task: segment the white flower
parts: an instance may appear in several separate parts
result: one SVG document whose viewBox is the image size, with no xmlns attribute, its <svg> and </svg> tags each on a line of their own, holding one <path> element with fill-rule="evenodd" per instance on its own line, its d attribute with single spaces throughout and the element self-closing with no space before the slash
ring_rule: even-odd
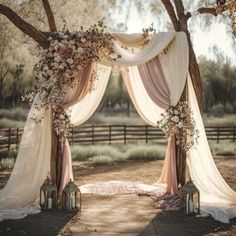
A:
<svg viewBox="0 0 236 236">
<path fill-rule="evenodd" d="M 77 68 L 79 70 L 83 69 L 82 68 L 82 66 L 78 65 Z"/>
<path fill-rule="evenodd" d="M 179 117 L 178 116 L 174 116 L 170 119 L 173 121 L 177 123 L 178 123 L 179 119 Z"/>
<path fill-rule="evenodd" d="M 77 49 L 78 54 L 79 53 L 83 53 L 84 49 L 80 47 Z"/>
<path fill-rule="evenodd" d="M 87 41 L 86 38 L 82 37 L 84 38 L 81 38 L 81 42 L 84 43 Z"/>
<path fill-rule="evenodd" d="M 181 128 L 183 127 L 183 122 L 181 120 L 178 124 L 178 127 Z"/>
<path fill-rule="evenodd" d="M 55 62 L 60 62 L 61 60 L 61 59 L 60 55 L 57 55 L 54 59 Z"/>
<path fill-rule="evenodd" d="M 64 69 L 64 68 L 63 64 L 60 64 L 59 67 L 59 69 Z"/>
<path fill-rule="evenodd" d="M 73 64 L 73 59 L 70 58 L 66 60 L 69 64 Z"/>
<path fill-rule="evenodd" d="M 60 119 L 64 119 L 65 118 L 63 114 L 60 114 L 59 117 Z"/>
<path fill-rule="evenodd" d="M 180 113 L 176 110 L 174 110 L 174 114 L 178 115 Z"/>
</svg>

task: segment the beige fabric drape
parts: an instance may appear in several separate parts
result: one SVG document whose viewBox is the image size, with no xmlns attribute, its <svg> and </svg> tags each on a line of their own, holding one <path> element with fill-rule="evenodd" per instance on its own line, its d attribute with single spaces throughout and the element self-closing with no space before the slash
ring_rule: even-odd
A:
<svg viewBox="0 0 236 236">
<path fill-rule="evenodd" d="M 68 88 L 66 95 L 63 100 L 63 104 L 64 108 L 68 108 L 82 100 L 89 92 L 92 88 L 93 84 L 93 80 L 92 75 L 97 68 L 97 64 L 91 62 L 83 71 L 81 77 L 81 78 L 73 88 Z M 63 137 L 62 140 L 61 145 L 63 158 L 62 161 L 62 175 L 60 187 L 59 192 L 60 195 L 65 186 L 69 181 L 74 179 L 73 176 L 72 164 L 71 155 L 69 144 L 69 143 L 66 137 Z"/>
<path fill-rule="evenodd" d="M 139 71 L 145 88 L 150 97 L 159 107 L 163 109 L 167 109 L 171 104 L 170 96 L 170 92 L 165 79 L 160 62 L 158 57 L 157 57 L 152 60 L 144 64 L 138 66 Z"/>
</svg>

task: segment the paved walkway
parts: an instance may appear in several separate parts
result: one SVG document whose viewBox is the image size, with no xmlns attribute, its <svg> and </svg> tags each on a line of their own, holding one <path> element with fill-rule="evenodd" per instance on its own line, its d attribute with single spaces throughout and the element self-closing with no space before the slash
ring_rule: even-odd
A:
<svg viewBox="0 0 236 236">
<path fill-rule="evenodd" d="M 133 195 L 122 195 L 118 196 L 107 197 L 101 196 L 88 196 L 84 197 L 82 205 L 82 212 L 77 215 L 77 218 L 71 226 L 70 224 L 69 230 L 72 235 L 87 236 L 99 235 L 103 236 L 110 235 L 108 236 L 119 235 L 131 236 L 134 235 L 155 236 L 157 235 L 154 228 L 152 222 L 152 220 L 156 215 L 159 210 L 154 208 L 153 201 L 149 197 Z"/>
</svg>

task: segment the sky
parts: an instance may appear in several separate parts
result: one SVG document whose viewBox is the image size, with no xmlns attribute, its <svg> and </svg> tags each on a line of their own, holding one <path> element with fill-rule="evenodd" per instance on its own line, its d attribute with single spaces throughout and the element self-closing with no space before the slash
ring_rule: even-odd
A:
<svg viewBox="0 0 236 236">
<path fill-rule="evenodd" d="M 216 22 L 211 25 L 210 29 L 203 31 L 199 25 L 199 24 L 194 25 L 194 33 L 191 34 L 193 46 L 197 57 L 202 56 L 202 55 L 212 60 L 216 59 L 215 55 L 212 49 L 214 45 L 217 46 L 220 51 L 224 53 L 225 56 L 230 58 L 232 64 L 236 65 L 236 54 L 232 47 L 232 42 L 229 36 L 226 32 L 226 27 L 224 23 L 216 23 Z M 163 26 L 161 21 L 157 22 L 162 26 L 158 26 L 153 19 L 152 14 L 148 15 L 148 14 L 143 15 L 137 12 L 134 6 L 132 10 L 132 15 L 127 18 L 126 12 L 117 11 L 113 13 L 113 18 L 116 22 L 122 22 L 127 21 L 127 33 L 133 33 L 142 32 L 142 29 L 150 26 L 153 21 L 154 27 L 158 32 L 158 27 L 162 28 Z M 212 17 L 213 21 L 214 19 L 213 15 Z"/>
</svg>

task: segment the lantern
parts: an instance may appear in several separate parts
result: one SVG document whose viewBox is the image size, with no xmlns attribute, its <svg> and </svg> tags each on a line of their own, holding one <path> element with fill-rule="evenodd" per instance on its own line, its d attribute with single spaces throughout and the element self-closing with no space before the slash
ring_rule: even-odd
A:
<svg viewBox="0 0 236 236">
<path fill-rule="evenodd" d="M 56 185 L 52 183 L 48 177 L 47 177 L 43 184 L 40 188 L 40 203 L 41 209 L 45 210 L 49 210 L 55 208 L 56 208 L 57 204 L 57 189 Z"/>
<path fill-rule="evenodd" d="M 181 192 L 181 198 L 184 198 L 185 212 L 188 215 L 195 215 L 200 214 L 200 193 L 196 186 L 194 184 L 191 179 L 182 187 Z"/>
<path fill-rule="evenodd" d="M 67 211 L 81 210 L 81 192 L 77 185 L 71 180 L 70 180 L 68 184 L 67 184 L 63 190 L 62 197 L 62 206 L 63 208 L 69 210 Z M 79 200 L 79 206 L 78 208 L 77 203 Z"/>
</svg>

